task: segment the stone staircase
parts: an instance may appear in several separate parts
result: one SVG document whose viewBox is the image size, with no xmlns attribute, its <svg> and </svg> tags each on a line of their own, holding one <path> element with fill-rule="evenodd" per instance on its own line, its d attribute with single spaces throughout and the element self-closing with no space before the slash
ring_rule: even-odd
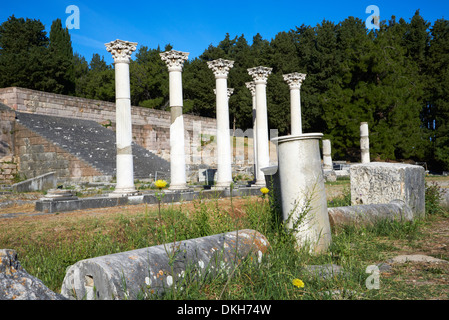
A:
<svg viewBox="0 0 449 320">
<path fill-rule="evenodd" d="M 26 113 L 16 112 L 16 119 L 19 123 L 75 156 L 84 161 L 105 175 L 116 176 L 116 135 L 114 131 L 106 128 L 94 121 Z M 133 143 L 132 147 L 134 164 L 134 175 L 135 179 L 143 179 L 155 176 L 156 171 L 168 173 L 170 170 L 169 162 L 161 158 L 137 144 Z"/>
</svg>

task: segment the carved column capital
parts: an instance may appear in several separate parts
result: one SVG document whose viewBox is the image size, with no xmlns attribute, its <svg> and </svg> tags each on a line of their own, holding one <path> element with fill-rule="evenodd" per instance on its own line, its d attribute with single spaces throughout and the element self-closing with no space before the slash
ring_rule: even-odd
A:
<svg viewBox="0 0 449 320">
<path fill-rule="evenodd" d="M 293 73 L 289 74 L 283 75 L 284 80 L 287 82 L 291 90 L 292 89 L 300 89 L 303 81 L 305 80 L 306 76 L 306 74 L 298 73 Z"/>
<path fill-rule="evenodd" d="M 256 82 L 253 81 L 245 83 L 246 87 L 250 90 L 252 96 L 255 96 L 256 92 L 255 83 Z"/>
<path fill-rule="evenodd" d="M 130 58 L 132 54 L 136 49 L 138 43 L 127 41 L 120 40 L 116 40 L 105 44 L 107 51 L 112 53 L 113 58 L 115 63 L 128 63 L 130 62 Z"/>
<path fill-rule="evenodd" d="M 182 71 L 183 66 L 185 61 L 188 59 L 189 54 L 190 53 L 173 50 L 165 52 L 161 53 L 160 52 L 161 59 L 167 64 L 169 72 L 170 71 Z"/>
<path fill-rule="evenodd" d="M 262 66 L 257 66 L 259 67 L 256 67 L 248 69 L 248 71 L 249 75 L 253 77 L 254 81 L 256 84 L 261 83 L 266 84 L 268 76 L 271 74 L 272 70 L 272 68 L 270 68 Z"/>
<path fill-rule="evenodd" d="M 227 60 L 223 59 L 219 59 L 207 62 L 208 66 L 214 73 L 216 78 L 227 78 L 228 74 L 230 70 L 233 66 L 234 65 L 234 61 Z"/>
</svg>

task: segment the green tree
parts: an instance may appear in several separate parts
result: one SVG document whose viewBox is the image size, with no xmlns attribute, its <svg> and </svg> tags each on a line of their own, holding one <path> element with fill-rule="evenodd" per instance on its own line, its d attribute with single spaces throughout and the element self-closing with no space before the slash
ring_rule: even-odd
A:
<svg viewBox="0 0 449 320">
<path fill-rule="evenodd" d="M 106 101 L 113 102 L 115 101 L 115 70 L 105 62 L 104 57 L 98 54 L 94 54 L 89 65 L 89 70 L 86 81 L 85 88 L 85 92 L 84 97 L 86 98 Z"/>
<path fill-rule="evenodd" d="M 16 86 L 21 87 L 39 90 L 45 90 L 47 81 L 46 68 L 46 58 L 47 48 L 49 41 L 45 31 L 45 26 L 38 20 L 18 18 L 13 15 L 0 25 L 0 87 Z"/>
<path fill-rule="evenodd" d="M 431 37 L 427 63 L 427 71 L 429 79 L 429 84 L 427 88 L 427 93 L 428 101 L 426 107 L 426 128 L 431 132 L 432 150 L 433 156 L 432 161 L 436 168 L 442 170 L 449 170 L 449 88 L 447 84 L 449 83 L 449 21 L 444 19 L 440 19 L 435 22 L 431 28 Z"/>
<path fill-rule="evenodd" d="M 48 56 L 48 61 L 46 70 L 48 75 L 47 90 L 55 93 L 66 94 L 72 94 L 75 90 L 74 58 L 70 35 L 67 28 L 63 28 L 60 19 L 56 19 L 52 24 L 50 34 L 50 40 Z"/>
<path fill-rule="evenodd" d="M 136 58 L 130 63 L 131 91 L 131 97 L 133 105 L 139 105 L 145 107 L 160 109 L 164 109 L 168 106 L 169 100 L 169 89 L 167 84 L 168 82 L 168 72 L 166 64 L 162 60 L 160 56 L 161 51 L 159 47 L 156 49 L 151 49 L 142 45 L 136 54 Z M 165 49 L 172 49 L 168 47 Z"/>
<path fill-rule="evenodd" d="M 89 65 L 84 57 L 77 53 L 75 53 L 73 57 L 73 68 L 75 88 L 74 91 L 74 95 L 80 97 L 86 97 L 86 89 L 88 80 L 89 72 Z"/>
</svg>

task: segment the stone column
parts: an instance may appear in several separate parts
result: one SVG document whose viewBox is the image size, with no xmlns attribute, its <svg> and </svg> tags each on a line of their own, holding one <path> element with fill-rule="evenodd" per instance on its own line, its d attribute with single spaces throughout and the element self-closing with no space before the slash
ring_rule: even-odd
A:
<svg viewBox="0 0 449 320">
<path fill-rule="evenodd" d="M 216 109 L 217 131 L 217 175 L 216 188 L 228 188 L 232 182 L 231 150 L 230 137 L 229 107 L 228 100 L 227 79 L 229 71 L 234 66 L 234 61 L 220 59 L 208 62 L 208 66 L 214 72 L 216 80 Z"/>
<path fill-rule="evenodd" d="M 184 62 L 188 59 L 189 53 L 172 50 L 160 54 L 161 58 L 167 65 L 169 73 L 169 94 L 171 114 L 170 139 L 170 170 L 171 178 L 169 190 L 181 190 L 187 188 L 186 179 L 185 141 L 184 136 L 183 104 L 182 73 Z"/>
<path fill-rule="evenodd" d="M 302 134 L 302 120 L 301 111 L 300 90 L 301 86 L 306 77 L 306 74 L 298 73 L 293 73 L 284 75 L 284 79 L 288 84 L 290 88 L 291 106 L 291 135 L 295 135 Z"/>
<path fill-rule="evenodd" d="M 287 228 L 290 229 L 296 238 L 298 248 L 302 248 L 307 247 L 311 253 L 319 253 L 327 250 L 331 242 L 331 234 L 330 225 L 327 207 L 327 201 L 319 146 L 319 142 L 323 135 L 320 133 L 311 133 L 307 134 L 285 136 L 273 139 L 278 142 L 279 160 L 278 170 L 279 176 L 280 193 L 282 201 L 282 214 Z"/>
<path fill-rule="evenodd" d="M 360 126 L 360 137 L 361 157 L 361 163 L 370 163 L 369 139 L 369 137 L 368 122 L 362 122 Z"/>
<path fill-rule="evenodd" d="M 258 67 L 248 69 L 248 73 L 252 76 L 255 84 L 256 98 L 256 113 L 257 133 L 256 131 L 257 139 L 257 165 L 258 169 L 256 181 L 256 186 L 265 186 L 266 182 L 265 181 L 264 174 L 261 169 L 269 166 L 269 146 L 268 125 L 267 108 L 266 91 L 267 77 L 272 73 L 272 68 L 260 66 Z"/>
<path fill-rule="evenodd" d="M 323 169 L 326 170 L 333 170 L 333 166 L 331 154 L 331 141 L 329 140 L 324 140 L 322 141 L 323 147 Z"/>
<path fill-rule="evenodd" d="M 234 88 L 228 88 L 227 91 L 227 96 L 229 102 L 229 99 L 234 92 Z M 215 96 L 217 94 L 217 90 L 215 89 L 214 88 L 214 92 Z"/>
<path fill-rule="evenodd" d="M 107 51 L 112 53 L 114 59 L 115 71 L 116 107 L 116 122 L 117 166 L 116 171 L 117 181 L 115 190 L 111 195 L 112 197 L 117 196 L 125 196 L 137 193 L 134 184 L 134 174 L 132 148 L 132 127 L 131 112 L 130 89 L 129 65 L 131 55 L 136 49 L 137 43 L 119 40 L 116 40 L 109 43 L 105 44 Z"/>
<path fill-rule="evenodd" d="M 257 165 L 257 136 L 256 131 L 257 133 L 256 114 L 256 94 L 255 83 L 253 80 L 252 82 L 248 82 L 246 83 L 246 87 L 250 90 L 252 97 L 252 108 L 253 130 L 253 148 L 254 160 L 253 158 L 254 164 L 254 182 L 257 181 L 258 166 Z"/>
</svg>

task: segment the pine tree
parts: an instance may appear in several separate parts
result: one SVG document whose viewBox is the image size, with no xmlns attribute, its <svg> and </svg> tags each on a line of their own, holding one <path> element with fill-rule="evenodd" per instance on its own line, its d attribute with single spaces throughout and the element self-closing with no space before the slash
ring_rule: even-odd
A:
<svg viewBox="0 0 449 320">
<path fill-rule="evenodd" d="M 47 91 L 63 94 L 72 94 L 75 90 L 74 65 L 74 60 L 73 51 L 71 43 L 71 38 L 68 29 L 62 27 L 62 23 L 60 19 L 56 19 L 52 24 L 50 34 L 50 39 L 47 68 L 48 76 Z"/>
<path fill-rule="evenodd" d="M 438 19 L 433 25 L 431 29 L 431 37 L 427 65 L 427 69 L 429 81 L 427 96 L 428 96 L 427 113 L 427 127 L 431 133 L 431 138 L 433 146 L 433 163 L 437 169 L 449 171 L 449 88 L 447 84 L 449 83 L 449 21 L 444 19 Z"/>
<path fill-rule="evenodd" d="M 86 83 L 85 92 L 85 98 L 100 100 L 114 102 L 115 100 L 115 73 L 114 69 L 105 62 L 104 57 L 98 54 L 94 54 L 89 65 L 89 70 Z"/>
<path fill-rule="evenodd" d="M 15 86 L 39 90 L 44 90 L 47 79 L 46 70 L 46 58 L 47 48 L 49 40 L 46 34 L 44 25 L 38 20 L 18 18 L 13 15 L 0 25 L 0 87 L 4 87 Z"/>
</svg>

